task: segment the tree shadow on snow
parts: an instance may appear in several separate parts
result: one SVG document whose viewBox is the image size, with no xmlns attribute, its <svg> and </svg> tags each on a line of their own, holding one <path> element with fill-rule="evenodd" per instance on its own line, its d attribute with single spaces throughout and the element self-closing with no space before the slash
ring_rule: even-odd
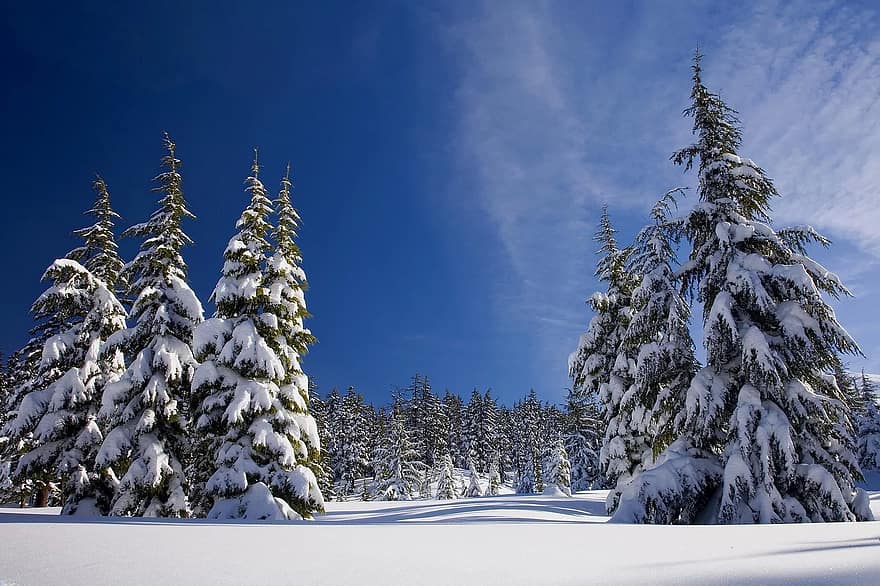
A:
<svg viewBox="0 0 880 586">
<path fill-rule="evenodd" d="M 64 524 L 68 525 L 89 524 L 151 526 L 206 526 L 229 525 L 233 526 L 300 525 L 318 524 L 324 526 L 330 525 L 423 524 L 518 524 L 529 523 L 552 524 L 576 524 L 591 523 L 590 518 L 605 516 L 603 503 L 582 499 L 554 499 L 537 496 L 503 495 L 496 497 L 482 497 L 444 501 L 429 500 L 415 501 L 403 506 L 377 506 L 358 510 L 336 511 L 332 510 L 315 516 L 315 520 L 310 522 L 282 521 L 182 519 L 117 517 L 64 516 L 43 511 L 7 513 L 0 512 L 0 524 Z M 565 518 L 542 518 L 541 515 L 559 515 Z"/>
</svg>

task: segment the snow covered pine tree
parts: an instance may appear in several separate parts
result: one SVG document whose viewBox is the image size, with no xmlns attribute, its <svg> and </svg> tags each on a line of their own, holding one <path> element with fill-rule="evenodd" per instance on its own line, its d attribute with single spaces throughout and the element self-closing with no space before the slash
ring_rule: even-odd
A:
<svg viewBox="0 0 880 586">
<path fill-rule="evenodd" d="M 411 445 L 410 434 L 405 425 L 405 414 L 399 400 L 393 405 L 384 437 L 380 438 L 380 447 L 377 451 L 377 479 L 376 498 L 380 500 L 411 500 L 421 483 L 425 465 L 419 461 L 419 454 Z"/>
<path fill-rule="evenodd" d="M 436 498 L 440 500 L 445 500 L 456 499 L 458 495 L 456 488 L 456 484 L 454 476 L 454 471 L 451 456 L 447 454 L 440 459 L 437 470 L 438 484 L 436 492 Z"/>
<path fill-rule="evenodd" d="M 544 476 L 545 482 L 544 495 L 560 495 L 571 496 L 571 466 L 562 439 L 558 439 L 553 445 L 545 464 L 545 471 Z"/>
<path fill-rule="evenodd" d="M 864 411 L 857 420 L 858 451 L 859 462 L 862 469 L 875 471 L 880 470 L 880 413 L 876 401 L 876 389 L 872 380 L 862 371 L 859 388 L 864 401 Z"/>
<path fill-rule="evenodd" d="M 32 311 L 39 324 L 35 330 L 38 339 L 44 340 L 39 366 L 25 384 L 28 392 L 22 396 L 14 417 L 6 427 L 10 438 L 26 446 L 27 452 L 19 459 L 15 474 L 18 478 L 39 477 L 53 472 L 62 477 L 63 514 L 107 514 L 115 483 L 113 472 L 96 465 L 96 455 L 104 437 L 97 420 L 103 388 L 118 377 L 124 367 L 121 353 L 105 346 L 108 339 L 125 327 L 126 312 L 113 292 L 121 263 L 113 234 L 113 219 L 118 217 L 111 208 L 106 184 L 98 177 L 93 186 L 97 194 L 96 205 L 87 212 L 98 220 L 93 226 L 74 232 L 84 239 L 84 244 L 50 266 L 42 278 L 53 283 L 34 303 Z M 80 259 L 85 266 L 69 257 Z"/>
<path fill-rule="evenodd" d="M 837 277 L 806 255 L 805 244 L 810 241 L 828 242 L 808 227 L 776 232 L 770 225 L 769 202 L 778 192 L 760 167 L 736 153 L 742 141 L 735 113 L 703 85 L 699 53 L 694 62 L 692 104 L 684 113 L 693 118 L 697 143 L 676 153 L 672 160 L 690 169 L 695 159 L 699 161 L 699 201 L 684 220 L 684 232 L 694 247 L 682 271 L 684 290 L 695 290 L 704 308 L 703 322 L 708 364 L 697 372 L 686 394 L 682 429 L 650 469 L 639 475 L 624 491 L 613 521 L 667 523 L 751 523 L 864 520 L 872 518 L 864 493 L 853 486 L 859 474 L 853 440 L 847 428 L 845 408 L 832 373 L 841 353 L 858 353 L 858 346 L 840 325 L 821 294 L 849 294 Z"/>
<path fill-rule="evenodd" d="M 122 271 L 133 300 L 131 315 L 135 322 L 133 326 L 114 335 L 108 342 L 111 348 L 123 350 L 129 366 L 118 380 L 108 385 L 104 394 L 101 414 L 111 425 L 98 455 L 98 465 L 119 468 L 122 475 L 113 500 L 111 514 L 120 516 L 187 517 L 191 514 L 183 462 L 187 444 L 185 422 L 180 410 L 188 397 L 196 362 L 191 348 L 193 329 L 204 318 L 201 304 L 187 282 L 187 268 L 180 251 L 192 241 L 182 230 L 182 220 L 194 217 L 187 208 L 174 143 L 166 133 L 164 139 L 167 152 L 162 159 L 162 172 L 156 177 L 159 206 L 147 222 L 128 228 L 123 235 L 143 238 L 139 253 Z"/>
<path fill-rule="evenodd" d="M 619 248 L 607 210 L 604 206 L 595 240 L 601 244 L 599 252 L 601 256 L 595 274 L 601 282 L 607 283 L 607 291 L 594 293 L 588 302 L 595 313 L 585 334 L 581 336 L 577 350 L 569 356 L 569 375 L 573 380 L 572 392 L 585 402 L 599 404 L 605 425 L 604 435 L 600 452 L 600 463 L 607 483 L 612 485 L 607 504 L 609 511 L 615 508 L 619 491 L 618 482 L 623 483 L 629 479 L 631 472 L 640 465 L 643 450 L 624 414 L 619 413 L 624 394 L 632 384 L 636 356 L 623 343 L 631 317 L 630 296 L 637 283 L 636 277 L 628 271 L 628 260 L 633 252 L 631 248 Z"/>
<path fill-rule="evenodd" d="M 194 349 L 201 362 L 193 380 L 198 428 L 214 438 L 215 471 L 207 481 L 205 492 L 213 501 L 209 518 L 280 519 L 311 518 L 313 512 L 323 510 L 323 498 L 309 464 L 316 458 L 320 445 L 315 422 L 308 412 L 308 380 L 299 367 L 298 356 L 312 339 L 301 323 L 305 312 L 301 285 L 305 283 L 297 252 L 288 242 L 277 243 L 274 257 L 267 259 L 271 246 L 266 239 L 271 205 L 260 179 L 256 154 L 245 186 L 251 200 L 236 224 L 239 231 L 228 243 L 223 270 L 212 296 L 217 306 L 216 315 L 196 328 Z M 295 234 L 296 214 L 282 203 L 276 236 L 289 240 Z M 289 199 L 289 178 L 284 178 L 280 199 Z"/>
</svg>

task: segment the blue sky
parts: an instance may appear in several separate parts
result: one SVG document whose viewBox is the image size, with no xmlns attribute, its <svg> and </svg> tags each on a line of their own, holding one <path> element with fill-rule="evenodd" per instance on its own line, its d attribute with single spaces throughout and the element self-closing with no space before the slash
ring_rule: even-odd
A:
<svg viewBox="0 0 880 586">
<path fill-rule="evenodd" d="M 465 392 L 489 387 L 508 404 L 534 387 L 545 400 L 560 400 L 567 384 L 566 359 L 590 317 L 583 302 L 594 288 L 592 234 L 602 203 L 607 202 L 624 240 L 634 235 L 655 198 L 671 187 L 694 185 L 667 157 L 690 140 L 690 122 L 680 118 L 690 90 L 690 57 L 698 44 L 705 53 L 706 82 L 742 114 L 745 142 L 742 152 L 769 171 L 783 197 L 775 205 L 776 224 L 811 223 L 836 240 L 832 250 L 817 254 L 857 295 L 839 304 L 838 314 L 869 357 L 852 364 L 880 371 L 880 51 L 880 14 L 874 3 L 836 2 L 721 3 L 657 2 L 431 2 L 234 4 L 219 11 L 213 3 L 133 3 L 126 7 L 97 2 L 49 9 L 26 2 L 7 6 L 0 30 L 5 89 L 0 93 L 5 211 L 0 240 L 8 273 L 0 298 L 5 317 L 0 346 L 7 353 L 24 341 L 43 268 L 74 245 L 70 232 L 84 224 L 94 172 L 105 177 L 124 225 L 145 220 L 156 202 L 149 185 L 161 155 L 161 131 L 171 132 L 184 162 L 184 189 L 197 220 L 185 227 L 197 244 L 185 252 L 194 289 L 206 300 L 218 276 L 223 249 L 246 199 L 243 188 L 253 146 L 259 146 L 265 183 L 274 190 L 288 160 L 293 164 L 296 203 L 304 219 L 300 241 L 311 286 L 307 299 L 314 316 L 309 325 L 320 340 L 303 364 L 323 390 L 353 384 L 377 403 L 417 371 L 431 375 L 436 388 Z M 131 255 L 136 243 L 123 241 L 123 253 Z"/>
</svg>

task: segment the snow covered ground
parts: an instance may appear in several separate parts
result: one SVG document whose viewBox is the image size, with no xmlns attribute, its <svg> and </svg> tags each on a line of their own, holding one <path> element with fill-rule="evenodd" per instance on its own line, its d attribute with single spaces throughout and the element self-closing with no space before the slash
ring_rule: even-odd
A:
<svg viewBox="0 0 880 586">
<path fill-rule="evenodd" d="M 509 495 L 452 501 L 370 502 L 328 502 L 328 513 L 311 523 L 247 523 L 126 519 L 71 520 L 58 517 L 58 509 L 0 509 L 0 584 L 405 584 L 532 584 L 605 583 L 880 584 L 880 522 L 773 526 L 638 526 L 606 525 L 603 513 L 604 490 L 563 497 Z M 880 491 L 872 492 L 872 507 L 880 519 Z"/>
</svg>

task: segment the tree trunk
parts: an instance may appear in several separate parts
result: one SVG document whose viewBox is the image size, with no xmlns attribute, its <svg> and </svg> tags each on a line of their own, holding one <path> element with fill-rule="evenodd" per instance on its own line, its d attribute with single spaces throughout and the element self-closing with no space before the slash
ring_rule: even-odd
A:
<svg viewBox="0 0 880 586">
<path fill-rule="evenodd" d="M 48 507 L 49 494 L 50 490 L 48 485 L 47 485 L 40 488 L 38 494 L 36 506 L 39 507 Z"/>
</svg>

